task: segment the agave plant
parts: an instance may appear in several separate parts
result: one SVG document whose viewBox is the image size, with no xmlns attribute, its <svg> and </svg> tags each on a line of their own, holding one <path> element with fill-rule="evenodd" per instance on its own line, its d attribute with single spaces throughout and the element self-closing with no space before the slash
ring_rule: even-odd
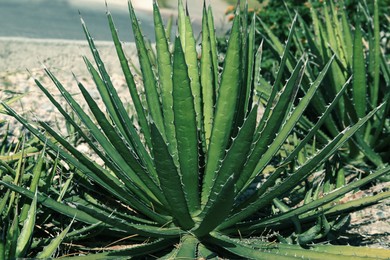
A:
<svg viewBox="0 0 390 260">
<path fill-rule="evenodd" d="M 389 162 L 390 156 L 387 146 L 390 139 L 389 124 L 389 111 L 390 83 L 389 64 L 381 50 L 381 46 L 378 1 L 372 1 L 374 13 L 370 15 L 369 8 L 361 0 L 356 6 L 360 19 L 356 19 L 356 25 L 348 20 L 345 8 L 342 2 L 324 1 L 322 12 L 311 9 L 313 24 L 313 30 L 300 18 L 301 30 L 296 30 L 294 36 L 294 49 L 297 55 L 309 51 L 313 66 L 309 66 L 303 82 L 313 82 L 322 68 L 331 56 L 335 55 L 337 61 L 332 64 L 331 69 L 315 96 L 306 115 L 301 121 L 303 128 L 308 129 L 314 126 L 310 119 L 316 118 L 324 113 L 327 105 L 341 89 L 351 76 L 352 78 L 344 96 L 321 128 L 321 132 L 317 137 L 319 142 L 326 143 L 342 131 L 345 126 L 355 122 L 373 108 L 382 102 L 386 103 L 353 138 L 349 143 L 349 155 L 348 162 L 355 161 L 359 163 L 363 160 L 376 167 L 382 167 Z M 273 34 L 267 25 L 263 23 L 267 35 L 265 37 L 273 50 L 280 56 L 283 52 L 283 44 Z M 289 70 L 292 71 L 293 67 L 298 61 L 292 52 L 289 61 Z M 303 84 L 303 94 L 307 89 L 308 84 Z"/>
<path fill-rule="evenodd" d="M 281 59 L 279 73 L 263 113 L 259 113 L 259 99 L 253 86 L 258 79 L 262 48 L 256 49 L 254 42 L 255 31 L 254 22 L 250 27 L 246 22 L 247 11 L 237 8 L 221 74 L 218 65 L 212 10 L 203 8 L 201 52 L 197 54 L 195 41 L 188 11 L 179 0 L 178 33 L 172 44 L 172 52 L 156 1 L 153 5 L 156 37 L 156 59 L 154 63 L 152 52 L 143 36 L 131 2 L 129 6 L 130 18 L 136 42 L 143 86 L 137 86 L 118 36 L 111 14 L 107 11 L 108 21 L 117 53 L 137 113 L 130 116 L 111 81 L 83 19 L 82 24 L 97 67 L 86 56 L 84 60 L 104 103 L 104 111 L 92 98 L 81 81 L 76 82 L 92 114 L 88 114 L 49 70 L 44 69 L 85 127 L 83 130 L 37 79 L 37 84 L 79 135 L 102 160 L 104 164 L 98 164 L 79 151 L 47 123 L 40 122 L 41 129 L 32 125 L 4 103 L 8 113 L 16 118 L 73 169 L 84 191 L 66 196 L 59 203 L 42 192 L 33 192 L 2 180 L 0 184 L 27 197 L 84 225 L 85 230 L 103 230 L 106 241 L 127 241 L 124 246 L 106 247 L 106 251 L 83 257 L 94 259 L 127 258 L 152 255 L 163 259 L 237 257 L 251 259 L 289 259 L 303 256 L 315 259 L 331 258 L 387 258 L 389 251 L 380 249 L 356 248 L 345 246 L 320 246 L 308 245 L 312 241 L 325 237 L 333 227 L 330 221 L 340 215 L 379 201 L 390 196 L 388 191 L 375 196 L 342 204 L 337 203 L 339 198 L 390 171 L 387 167 L 370 174 L 365 178 L 343 186 L 332 192 L 315 197 L 307 196 L 305 203 L 287 203 L 282 200 L 302 194 L 302 189 L 295 189 L 326 161 L 383 106 L 377 107 L 354 124 L 346 128 L 326 145 L 297 167 L 290 167 L 318 130 L 317 125 L 284 160 L 277 163 L 274 170 L 265 175 L 265 169 L 291 135 L 303 113 L 335 60 L 331 58 L 298 104 L 293 103 L 307 64 L 303 58 L 299 60 L 280 92 L 279 87 L 283 82 L 291 37 Z M 280 231 L 295 226 L 299 244 L 292 245 L 269 241 L 263 232 Z M 325 120 L 342 95 L 341 92 L 332 102 L 318 124 Z"/>
</svg>

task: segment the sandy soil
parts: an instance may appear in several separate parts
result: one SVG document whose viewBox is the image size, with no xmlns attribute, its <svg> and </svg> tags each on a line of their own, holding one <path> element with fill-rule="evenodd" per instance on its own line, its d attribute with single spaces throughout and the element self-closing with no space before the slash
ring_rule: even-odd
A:
<svg viewBox="0 0 390 260">
<path fill-rule="evenodd" d="M 51 80 L 44 73 L 43 68 L 46 67 L 51 70 L 67 89 L 81 102 L 81 97 L 75 80 L 73 74 L 88 88 L 94 98 L 99 99 L 98 93 L 94 86 L 84 63 L 82 56 L 86 56 L 93 61 L 92 57 L 89 53 L 89 47 L 85 42 L 77 41 L 38 40 L 14 39 L 0 39 L 0 55 L 2 62 L 0 62 L 0 100 L 4 100 L 14 95 L 24 94 L 25 96 L 12 105 L 14 109 L 28 118 L 33 120 L 38 119 L 48 122 L 55 122 L 60 117 L 56 110 L 35 84 L 34 79 L 38 79 L 44 86 L 57 96 L 60 96 Z M 127 91 L 113 44 L 108 42 L 98 42 L 97 45 L 107 69 L 110 72 L 112 80 L 122 96 L 127 98 Z M 124 47 L 129 58 L 135 55 L 135 48 L 133 43 L 125 43 Z M 8 118 L 12 125 L 11 129 L 19 130 L 18 125 L 13 119 Z M 0 115 L 3 119 L 5 115 Z"/>
</svg>

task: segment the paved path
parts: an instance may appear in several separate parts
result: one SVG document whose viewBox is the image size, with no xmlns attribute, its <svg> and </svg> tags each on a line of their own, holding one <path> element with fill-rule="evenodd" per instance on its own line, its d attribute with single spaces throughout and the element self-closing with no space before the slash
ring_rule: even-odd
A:
<svg viewBox="0 0 390 260">
<path fill-rule="evenodd" d="M 111 38 L 106 19 L 104 0 L 0 0 L 0 37 L 15 37 L 53 39 L 84 40 L 84 36 L 80 24 L 78 11 L 80 11 L 92 34 L 98 40 L 110 42 Z M 120 32 L 121 39 L 125 41 L 133 41 L 130 29 L 129 17 L 127 7 L 127 0 L 107 0 L 110 9 L 114 17 L 117 26 Z M 133 4 L 136 8 L 138 17 L 141 22 L 144 33 L 147 37 L 153 39 L 153 22 L 151 12 L 152 0 L 133 0 Z M 189 10 L 194 23 L 194 27 L 199 31 L 200 25 L 203 0 L 189 0 Z M 228 5 L 222 0 L 209 0 L 212 4 L 217 23 L 220 28 L 224 24 L 223 19 L 223 13 Z M 171 8 L 161 10 L 166 18 L 171 14 L 176 14 L 177 0 L 169 0 L 167 5 Z"/>
</svg>

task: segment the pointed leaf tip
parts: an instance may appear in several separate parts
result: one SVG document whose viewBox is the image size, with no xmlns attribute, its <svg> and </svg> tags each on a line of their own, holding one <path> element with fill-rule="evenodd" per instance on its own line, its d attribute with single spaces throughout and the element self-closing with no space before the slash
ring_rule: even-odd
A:
<svg viewBox="0 0 390 260">
<path fill-rule="evenodd" d="M 238 16 L 240 13 L 241 1 L 239 0 L 237 2 L 237 4 L 235 12 L 235 16 Z"/>
<path fill-rule="evenodd" d="M 186 1 L 186 8 L 185 6 L 186 12 L 186 16 L 189 16 L 189 10 L 188 5 L 188 1 Z"/>
<path fill-rule="evenodd" d="M 105 0 L 106 14 L 107 15 L 111 14 L 110 13 L 108 6 L 107 0 Z"/>
</svg>

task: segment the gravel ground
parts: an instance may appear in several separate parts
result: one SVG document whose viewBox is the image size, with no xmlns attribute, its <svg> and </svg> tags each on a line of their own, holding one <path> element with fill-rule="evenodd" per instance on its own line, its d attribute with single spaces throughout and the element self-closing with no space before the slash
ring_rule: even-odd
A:
<svg viewBox="0 0 390 260">
<path fill-rule="evenodd" d="M 34 40 L 2 38 L 0 42 L 0 100 L 19 94 L 25 94 L 25 96 L 11 106 L 30 120 L 39 119 L 51 123 L 58 121 L 62 129 L 61 118 L 49 101 L 40 91 L 34 82 L 34 78 L 39 79 L 46 88 L 57 96 L 59 95 L 53 84 L 43 71 L 43 65 L 50 69 L 70 92 L 82 103 L 82 99 L 72 74 L 73 71 L 79 81 L 83 82 L 94 98 L 99 102 L 99 96 L 83 62 L 82 54 L 90 58 L 89 49 L 85 43 L 76 41 Z M 379 204 L 352 214 L 351 229 L 345 241 L 353 245 L 365 245 L 373 247 L 379 247 L 390 248 L 390 199 Z M 129 100 L 129 95 L 117 59 L 112 43 L 98 41 L 97 45 L 107 69 L 110 73 L 114 85 L 122 98 Z M 0 114 L 0 120 L 5 119 L 10 122 L 12 130 L 16 136 L 20 130 L 20 125 L 11 118 Z M 134 43 L 124 43 L 127 56 L 136 61 Z M 367 196 L 385 187 L 389 188 L 389 182 L 378 187 L 374 187 L 367 191 L 360 193 L 354 196 Z M 79 147 L 82 151 L 86 147 Z M 5 133 L 0 132 L 0 136 Z"/>
<path fill-rule="evenodd" d="M 89 75 L 82 57 L 84 55 L 92 60 L 88 47 L 84 42 L 72 41 L 63 41 L 12 39 L 0 39 L 0 57 L 2 61 L 0 64 L 0 100 L 4 100 L 9 97 L 20 94 L 25 96 L 12 105 L 14 109 L 25 116 L 30 119 L 37 119 L 49 122 L 55 122 L 59 115 L 54 107 L 35 84 L 34 79 L 38 79 L 48 90 L 56 96 L 60 96 L 56 88 L 49 78 L 45 75 L 44 66 L 54 73 L 62 83 L 74 96 L 80 103 L 82 99 L 72 72 L 76 75 L 77 79 L 83 83 L 90 92 L 93 97 L 99 101 L 99 96 Z M 107 42 L 98 42 L 97 46 L 107 69 L 110 73 L 112 81 L 117 88 L 118 92 L 123 98 L 127 100 L 129 96 L 116 55 L 115 50 L 112 44 Z M 126 43 L 124 46 L 129 58 L 135 54 L 134 43 Z M 13 126 L 10 129 L 18 129 L 17 124 L 12 118 L 7 118 Z"/>
</svg>

